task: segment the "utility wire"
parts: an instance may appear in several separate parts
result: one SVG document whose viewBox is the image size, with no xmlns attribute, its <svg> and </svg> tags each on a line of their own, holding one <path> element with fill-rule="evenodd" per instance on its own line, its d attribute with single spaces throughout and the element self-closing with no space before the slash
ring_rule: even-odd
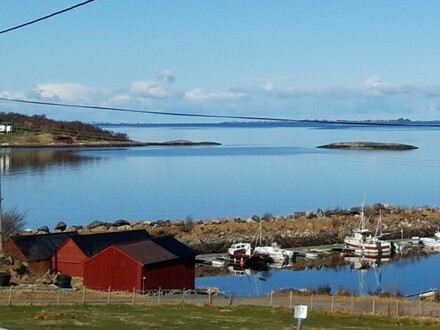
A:
<svg viewBox="0 0 440 330">
<path fill-rule="evenodd" d="M 36 23 L 40 21 L 45 20 L 57 15 L 70 11 L 79 7 L 95 1 L 96 0 L 88 0 L 73 6 L 64 9 L 45 16 L 13 27 L 0 31 L 0 34 L 2 34 L 13 31 L 14 30 L 19 29 L 32 24 Z"/>
<path fill-rule="evenodd" d="M 188 117 L 210 118 L 227 119 L 237 119 L 279 122 L 302 123 L 321 123 L 341 125 L 356 125 L 361 126 L 365 125 L 372 126 L 405 126 L 412 127 L 413 125 L 410 124 L 385 122 L 374 122 L 352 121 L 328 120 L 294 119 L 289 118 L 273 117 L 246 116 L 224 115 L 188 113 L 168 112 L 122 108 L 116 107 L 108 107 L 88 105 L 83 105 L 51 102 L 35 101 L 2 97 L 0 97 L 0 101 L 4 101 L 28 104 L 43 105 L 47 106 L 62 107 L 96 110 L 101 110 L 132 113 L 161 115 L 165 116 Z M 415 127 L 427 126 L 434 127 L 439 127 L 440 125 L 437 121 L 432 122 L 420 123 L 413 126 Z"/>
<path fill-rule="evenodd" d="M 86 105 L 82 105 L 61 103 L 50 102 L 34 101 L 18 99 L 15 99 L 0 97 L 0 100 L 14 102 L 30 104 L 44 105 L 48 106 L 65 107 L 86 109 L 125 112 L 147 114 L 151 114 L 171 116 L 190 117 L 212 118 L 233 119 L 260 120 L 271 121 L 294 122 L 301 122 L 304 120 L 298 120 L 285 118 L 267 117 L 244 116 L 224 115 L 203 114 L 189 113 L 167 112 L 153 111 L 111 107 L 107 107 Z"/>
</svg>

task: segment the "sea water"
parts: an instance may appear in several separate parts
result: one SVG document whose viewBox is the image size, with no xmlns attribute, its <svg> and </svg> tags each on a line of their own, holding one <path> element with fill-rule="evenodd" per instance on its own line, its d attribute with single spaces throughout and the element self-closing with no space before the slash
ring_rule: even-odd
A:
<svg viewBox="0 0 440 330">
<path fill-rule="evenodd" d="M 297 211 L 313 211 L 318 208 L 325 209 L 348 208 L 359 205 L 365 200 L 366 204 L 378 202 L 410 207 L 426 205 L 439 206 L 440 162 L 440 129 L 429 127 L 393 127 L 326 125 L 302 125 L 282 126 L 260 124 L 260 126 L 197 125 L 173 126 L 112 126 L 111 130 L 126 133 L 133 139 L 146 142 L 159 142 L 173 140 L 207 141 L 220 142 L 220 146 L 141 147 L 123 148 L 3 149 L 1 153 L 1 188 L 4 210 L 14 208 L 25 213 L 28 226 L 33 228 L 43 225 L 52 226 L 61 220 L 69 224 L 86 224 L 94 220 L 113 221 L 118 219 L 137 220 L 182 219 L 210 219 L 218 217 L 247 217 L 269 213 L 276 215 L 287 215 Z M 419 149 L 406 151 L 342 150 L 318 149 L 319 145 L 344 141 L 367 141 L 415 144 Z"/>
</svg>

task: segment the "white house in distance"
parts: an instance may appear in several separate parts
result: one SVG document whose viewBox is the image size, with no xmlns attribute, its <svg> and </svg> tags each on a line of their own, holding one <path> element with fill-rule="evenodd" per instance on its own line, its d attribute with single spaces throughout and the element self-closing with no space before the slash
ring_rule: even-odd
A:
<svg viewBox="0 0 440 330">
<path fill-rule="evenodd" d="M 9 122 L 4 122 L 0 121 L 0 134 L 8 134 L 12 133 L 13 123 Z"/>
</svg>

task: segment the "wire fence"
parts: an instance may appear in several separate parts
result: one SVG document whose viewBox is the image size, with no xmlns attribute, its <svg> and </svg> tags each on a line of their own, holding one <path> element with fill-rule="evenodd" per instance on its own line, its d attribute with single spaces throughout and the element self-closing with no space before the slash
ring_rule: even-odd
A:
<svg viewBox="0 0 440 330">
<path fill-rule="evenodd" d="M 222 295 L 208 290 L 203 294 L 193 290 L 168 291 L 158 290 L 154 292 L 142 293 L 135 290 L 131 292 L 121 291 L 115 291 L 110 288 L 106 291 L 97 291 L 84 289 L 80 290 L 69 290 L 57 288 L 42 288 L 34 287 L 20 288 L 11 286 L 0 288 L 0 306 L 44 306 L 53 305 L 57 306 L 70 305 L 99 305 L 122 304 L 181 304 L 179 303 L 218 306 L 233 306 L 248 305 L 292 308 L 296 305 L 307 305 L 310 310 L 318 310 L 330 312 L 339 312 L 365 313 L 401 316 L 440 317 L 440 303 L 426 300 L 412 300 L 394 297 L 386 298 L 374 296 L 348 296 L 326 295 L 297 295 L 291 292 L 279 294 L 272 291 L 269 295 L 256 297 L 252 296 L 246 296 Z"/>
</svg>

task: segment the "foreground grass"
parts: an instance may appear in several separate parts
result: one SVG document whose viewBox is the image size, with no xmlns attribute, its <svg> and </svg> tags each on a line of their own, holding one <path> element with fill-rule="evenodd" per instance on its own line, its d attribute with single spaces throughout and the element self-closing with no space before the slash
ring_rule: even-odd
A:
<svg viewBox="0 0 440 330">
<path fill-rule="evenodd" d="M 161 305 L 157 306 L 141 305 L 79 306 L 10 306 L 0 307 L 0 327 L 12 329 L 75 329 L 82 328 L 105 329 L 240 329 L 296 329 L 291 310 L 286 308 L 276 308 L 249 306 L 226 308 L 188 305 Z M 440 329 L 440 320 L 425 318 L 414 318 L 351 314 L 332 313 L 312 311 L 303 323 L 303 329 L 412 329 Z"/>
</svg>

